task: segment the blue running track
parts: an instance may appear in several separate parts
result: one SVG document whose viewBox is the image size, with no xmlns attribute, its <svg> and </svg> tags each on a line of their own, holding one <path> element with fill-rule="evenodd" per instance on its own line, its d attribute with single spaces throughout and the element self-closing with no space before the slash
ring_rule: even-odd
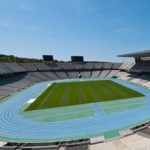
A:
<svg viewBox="0 0 150 150">
<path fill-rule="evenodd" d="M 21 92 L 14 95 L 7 100 L 0 104 L 0 141 L 28 142 L 40 142 L 59 141 L 70 140 L 89 137 L 97 136 L 109 131 L 123 129 L 139 123 L 145 120 L 150 120 L 150 90 L 121 80 L 115 79 L 108 79 L 119 83 L 133 89 L 142 93 L 146 96 L 146 103 L 139 107 L 133 109 L 117 112 L 109 113 L 105 113 L 102 109 L 100 105 L 96 103 L 92 105 L 93 109 L 95 112 L 94 116 L 82 118 L 63 121 L 55 122 L 45 122 L 37 121 L 25 118 L 19 114 L 19 110 L 31 99 L 37 97 L 39 93 L 45 89 L 50 82 L 45 82 L 34 85 L 28 88 Z M 91 79 L 82 79 L 85 80 L 93 80 Z M 65 81 L 70 81 L 69 79 Z M 57 81 L 60 82 L 62 81 Z"/>
</svg>

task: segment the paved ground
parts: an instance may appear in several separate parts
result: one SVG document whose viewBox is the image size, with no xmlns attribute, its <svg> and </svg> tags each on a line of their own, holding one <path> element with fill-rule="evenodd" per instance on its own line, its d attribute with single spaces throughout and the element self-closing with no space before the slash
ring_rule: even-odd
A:
<svg viewBox="0 0 150 150">
<path fill-rule="evenodd" d="M 90 150 L 150 150 L 150 139 L 148 138 L 146 138 L 135 134 L 124 138 L 109 142 L 105 143 L 102 143 L 90 146 Z"/>
</svg>

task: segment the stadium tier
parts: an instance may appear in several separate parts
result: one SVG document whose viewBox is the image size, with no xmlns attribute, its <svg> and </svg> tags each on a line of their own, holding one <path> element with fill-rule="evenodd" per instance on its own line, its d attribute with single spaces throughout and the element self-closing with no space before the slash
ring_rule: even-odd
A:
<svg viewBox="0 0 150 150">
<path fill-rule="evenodd" d="M 136 139 L 141 141 L 145 138 L 150 138 L 149 120 L 148 116 L 150 113 L 148 106 L 149 102 L 148 98 L 150 97 L 148 88 L 150 88 L 150 66 L 148 62 L 132 63 L 99 62 L 48 62 L 46 63 L 0 63 L 0 122 L 1 120 L 0 129 L 0 149 L 5 150 L 9 149 L 13 150 L 18 149 L 28 150 L 32 149 L 39 150 L 86 150 L 94 150 L 105 149 L 106 141 L 111 143 L 116 142 L 121 142 L 124 138 L 124 144 L 131 140 L 131 144 L 135 147 L 141 144 L 135 144 L 131 139 Z M 38 93 L 43 93 L 43 88 L 46 93 L 47 100 L 39 99 L 40 103 L 38 110 L 30 109 L 31 103 L 36 105 L 35 97 L 36 97 Z M 74 106 L 71 105 L 74 101 L 68 107 L 63 107 L 65 103 L 68 104 L 69 96 L 78 100 L 78 105 Z M 124 98 L 119 97 L 115 102 L 112 102 L 112 96 L 116 99 L 119 89 Z M 54 100 L 53 108 L 48 110 L 48 103 L 49 99 Z M 88 98 L 96 97 L 95 102 L 91 101 L 87 103 Z M 107 89 L 107 93 L 104 92 L 99 95 L 97 94 L 106 89 Z M 62 89 L 67 92 L 55 95 L 55 93 L 61 93 Z M 113 96 L 107 95 L 108 91 L 114 94 Z M 60 106 L 59 111 L 55 108 L 59 104 Z M 100 80 L 104 83 L 99 86 Z M 83 81 L 85 84 L 76 84 Z M 111 88 L 109 83 L 114 84 Z M 48 86 L 51 90 L 46 91 Z M 82 78 L 78 79 L 80 73 Z M 104 98 L 109 101 L 105 103 Z M 61 100 L 57 104 L 57 99 Z M 74 91 L 70 91 L 72 87 Z M 72 95 L 67 94 L 72 92 Z M 148 141 L 145 142 L 148 146 Z M 78 95 L 80 90 L 81 94 Z M 123 91 L 127 91 L 124 94 Z M 85 105 L 81 105 L 82 102 Z M 141 110 L 143 113 L 139 113 Z M 139 114 L 137 116 L 133 114 Z"/>
<path fill-rule="evenodd" d="M 101 63 L 96 62 L 96 63 L 92 62 L 84 63 L 69 63 L 66 62 L 62 63 L 52 63 L 48 64 L 42 63 L 0 63 L 0 74 L 1 78 L 0 83 L 0 93 L 1 99 L 10 95 L 14 92 L 23 89 L 28 86 L 33 84 L 36 83 L 49 80 L 54 80 L 72 78 L 77 78 L 79 73 L 81 74 L 83 78 L 98 77 L 112 77 L 116 75 L 119 70 L 119 69 L 122 64 L 120 63 Z M 101 76 L 100 74 L 101 71 Z"/>
</svg>

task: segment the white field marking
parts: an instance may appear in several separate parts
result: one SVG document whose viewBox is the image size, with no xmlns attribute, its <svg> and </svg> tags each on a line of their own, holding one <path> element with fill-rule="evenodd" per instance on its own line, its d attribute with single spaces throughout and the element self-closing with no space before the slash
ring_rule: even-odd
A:
<svg viewBox="0 0 150 150">
<path fill-rule="evenodd" d="M 1 142 L 0 140 L 0 147 L 4 146 L 6 143 L 7 142 Z"/>
<path fill-rule="evenodd" d="M 52 83 L 49 83 L 47 86 L 49 87 L 49 85 L 50 87 Z"/>
<path fill-rule="evenodd" d="M 28 104 L 33 103 L 36 99 L 37 98 L 33 98 L 31 99 L 27 102 Z"/>
</svg>

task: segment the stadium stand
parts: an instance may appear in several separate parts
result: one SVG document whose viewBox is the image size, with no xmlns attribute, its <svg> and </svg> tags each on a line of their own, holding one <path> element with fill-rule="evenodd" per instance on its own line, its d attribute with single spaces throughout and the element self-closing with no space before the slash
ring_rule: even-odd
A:
<svg viewBox="0 0 150 150">
<path fill-rule="evenodd" d="M 140 130 L 140 131 L 137 132 L 137 134 L 143 136 L 147 138 L 150 138 L 150 128 L 149 127 L 145 127 L 145 128 Z"/>
<path fill-rule="evenodd" d="M 146 72 L 150 72 L 150 63 L 148 62 L 141 62 L 137 64 L 136 64 L 132 67 L 130 71 L 133 72 L 144 72 L 142 71 Z"/>
<path fill-rule="evenodd" d="M 104 63 L 103 64 L 103 69 L 105 70 L 106 69 L 107 70 L 111 70 L 113 65 L 112 63 L 106 62 Z"/>
<path fill-rule="evenodd" d="M 88 150 L 89 149 L 88 146 L 89 148 L 89 143 L 90 143 L 89 139 L 83 139 L 85 140 L 80 140 L 67 142 L 66 147 L 65 149 L 68 150 Z"/>
<path fill-rule="evenodd" d="M 111 78 L 115 76 L 119 71 L 117 70 L 111 70 L 109 74 L 108 73 L 107 77 Z"/>
<path fill-rule="evenodd" d="M 112 65 L 112 69 L 115 70 L 119 70 L 120 66 L 121 68 L 122 63 L 113 63 Z"/>
<path fill-rule="evenodd" d="M 47 65 L 44 63 L 35 63 L 36 68 L 40 71 L 46 71 L 47 70 L 48 71 L 52 69 Z"/>
<path fill-rule="evenodd" d="M 23 67 L 26 71 L 37 71 L 37 68 L 35 64 L 33 63 L 19 63 L 19 65 Z"/>
<path fill-rule="evenodd" d="M 66 63 L 62 63 L 62 66 L 63 70 L 73 70 L 73 64 L 69 62 L 64 62 Z"/>
<path fill-rule="evenodd" d="M 65 79 L 69 78 L 65 71 L 61 71 L 57 72 L 54 72 L 59 79 Z"/>
<path fill-rule="evenodd" d="M 10 69 L 3 65 L 5 64 L 1 63 L 0 64 L 0 73 L 5 74 L 7 74 L 12 73 Z"/>
<path fill-rule="evenodd" d="M 83 70 L 93 70 L 94 68 L 94 63 L 90 62 L 92 63 L 89 62 L 87 63 L 83 63 Z"/>
<path fill-rule="evenodd" d="M 22 144 L 21 149 L 23 150 L 27 150 L 31 149 L 36 150 L 42 150 L 40 149 L 45 150 L 59 150 L 60 148 L 60 143 L 58 142 L 56 143 L 28 143 Z"/>
<path fill-rule="evenodd" d="M 80 71 L 81 76 L 84 78 L 90 78 L 91 76 L 91 72 L 89 71 Z"/>
<path fill-rule="evenodd" d="M 96 62 L 94 68 L 98 70 L 101 70 L 103 66 L 103 63 L 101 62 L 97 63 Z"/>
<path fill-rule="evenodd" d="M 74 62 L 76 63 L 73 63 L 73 69 L 76 70 L 83 70 L 83 63 L 78 62 Z"/>
<path fill-rule="evenodd" d="M 75 71 L 68 71 L 67 74 L 68 74 L 70 78 L 77 78 L 79 73 L 78 71 L 74 72 Z"/>
<path fill-rule="evenodd" d="M 106 77 L 110 78 L 115 77 L 123 80 L 133 82 L 131 83 L 141 84 L 146 87 L 150 87 L 150 84 L 149 79 L 150 81 L 149 73 L 140 74 L 136 72 L 132 72 L 132 71 L 134 67 L 133 65 L 129 64 L 113 63 L 98 62 L 78 63 L 69 62 L 65 62 L 63 63 L 51 63 L 47 65 L 48 64 L 40 63 L 0 63 L 0 99 L 2 99 L 10 95 L 15 92 L 19 91 L 33 84 L 49 80 L 54 80 L 70 78 L 78 78 L 78 74 L 80 73 L 81 74 L 83 78 L 98 77 Z M 126 71 L 130 68 L 130 73 Z M 133 68 L 131 68 L 131 66 L 133 66 Z"/>
<path fill-rule="evenodd" d="M 91 77 L 93 78 L 97 78 L 99 76 L 100 72 L 101 71 L 92 71 Z"/>
<path fill-rule="evenodd" d="M 2 150 L 15 150 L 19 148 L 22 144 L 23 143 L 11 143 L 9 142 L 7 143 L 0 148 Z"/>
<path fill-rule="evenodd" d="M 112 70 L 103 70 L 99 76 L 100 77 L 102 78 L 107 77 L 107 76 L 110 72 Z"/>
<path fill-rule="evenodd" d="M 3 63 L 3 65 L 7 68 L 13 73 L 21 72 L 25 72 L 25 69 L 16 63 Z"/>
<path fill-rule="evenodd" d="M 123 71 L 129 71 L 131 69 L 129 68 L 133 68 L 131 67 L 135 64 L 133 63 L 123 63 L 120 67 L 119 69 Z"/>
<path fill-rule="evenodd" d="M 54 62 L 47 64 L 51 69 L 51 70 L 55 71 L 59 70 L 63 70 L 63 66 L 62 63 L 52 63 Z"/>
</svg>

